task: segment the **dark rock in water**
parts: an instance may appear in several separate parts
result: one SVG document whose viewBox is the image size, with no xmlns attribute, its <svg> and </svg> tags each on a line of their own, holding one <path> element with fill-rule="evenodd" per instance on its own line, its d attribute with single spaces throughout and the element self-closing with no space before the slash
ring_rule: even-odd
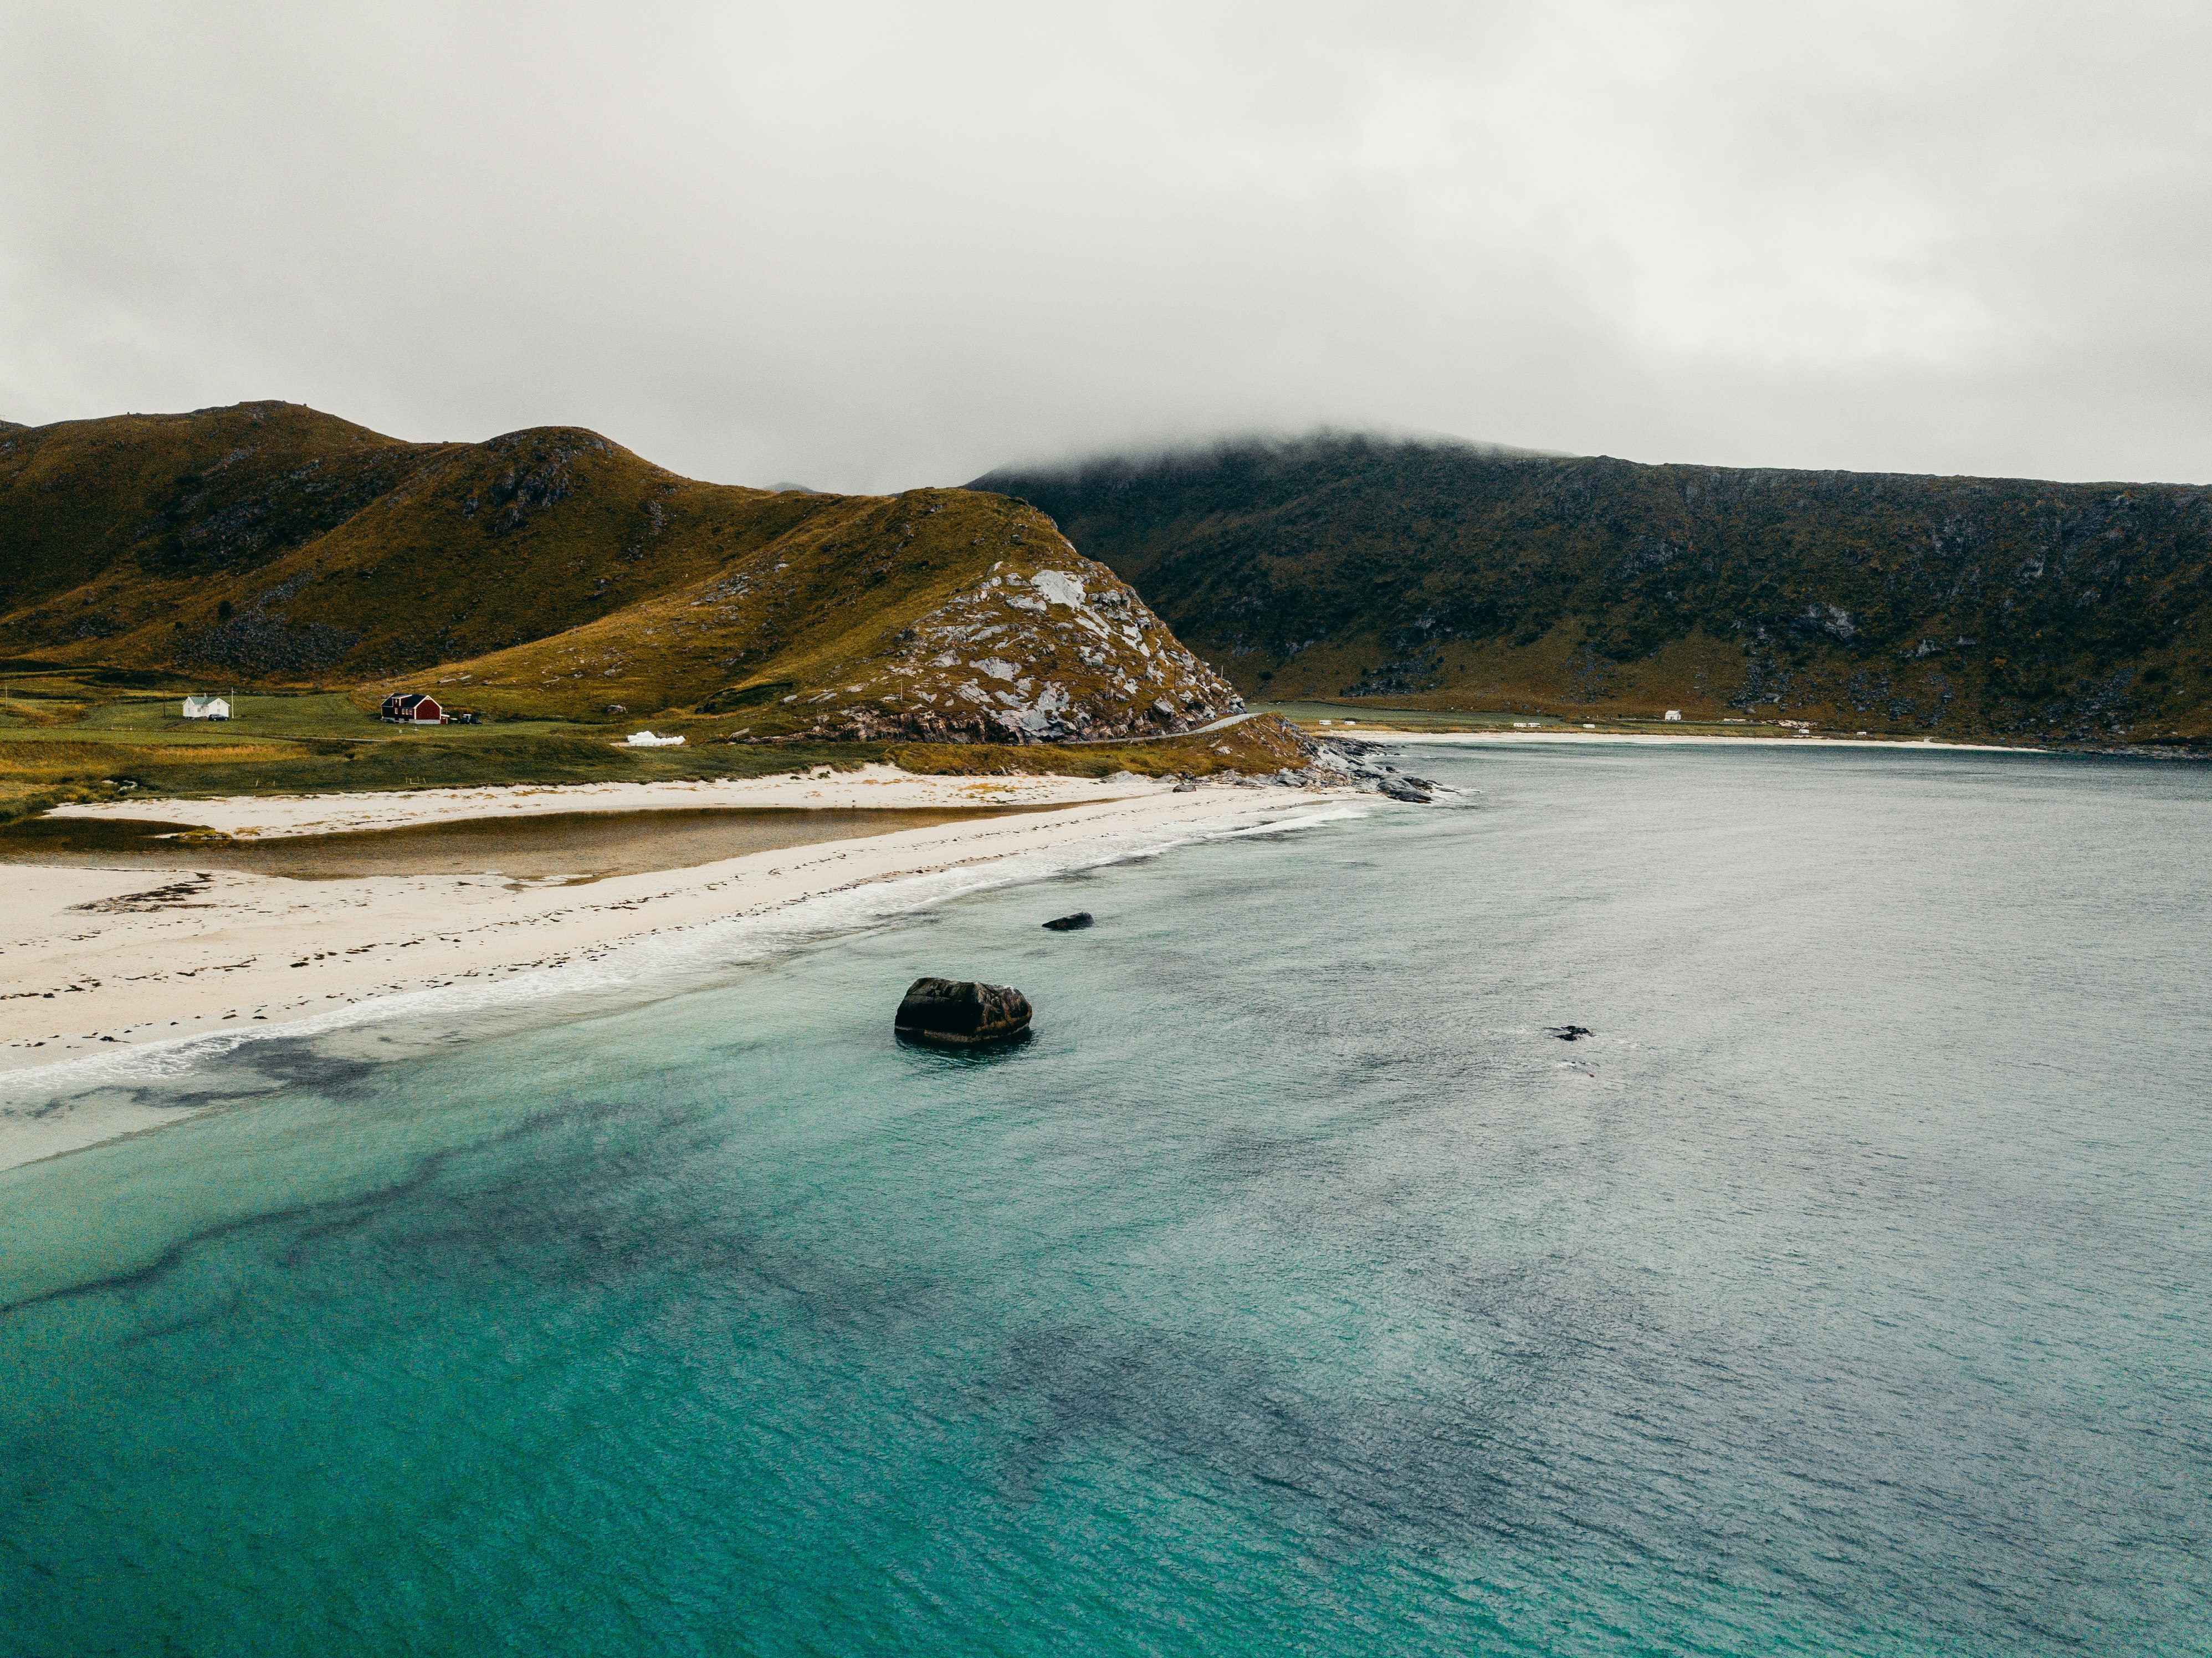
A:
<svg viewBox="0 0 2212 1658">
<path fill-rule="evenodd" d="M 1406 780 L 1395 776 L 1387 776 L 1379 784 L 1380 791 L 1391 799 L 1413 803 L 1427 804 L 1431 802 L 1431 795 Z"/>
<path fill-rule="evenodd" d="M 1592 1035 L 1593 1032 L 1588 1028 L 1572 1024 L 1559 1027 L 1547 1028 L 1549 1033 L 1564 1041 L 1571 1042 Z"/>
<path fill-rule="evenodd" d="M 1048 920 L 1042 925 L 1045 929 L 1062 932 L 1088 928 L 1094 925 L 1091 914 L 1085 911 Z"/>
<path fill-rule="evenodd" d="M 1031 1017 L 1030 1005 L 1019 991 L 1007 987 L 924 976 L 914 981 L 897 1010 L 895 1024 L 899 1037 L 933 1046 L 966 1048 L 1006 1041 L 1026 1033 Z"/>
</svg>

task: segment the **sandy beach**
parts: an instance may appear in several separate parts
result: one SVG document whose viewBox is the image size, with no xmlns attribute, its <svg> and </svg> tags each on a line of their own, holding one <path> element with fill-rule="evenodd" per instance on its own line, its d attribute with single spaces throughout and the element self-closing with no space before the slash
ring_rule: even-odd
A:
<svg viewBox="0 0 2212 1658">
<path fill-rule="evenodd" d="M 1060 808 L 757 853 L 696 867 L 614 877 L 582 887 L 489 874 L 294 880 L 233 871 L 194 871 L 185 843 L 173 872 L 11 865 L 0 911 L 0 1068 L 20 1090 L 133 1049 L 322 1018 L 382 999 L 550 972 L 647 937 L 779 909 L 861 885 L 949 871 L 1048 849 L 1329 799 L 1323 793 L 1209 787 L 1182 793 L 1149 780 L 1104 787 L 1081 779 L 988 780 L 994 792 L 1015 784 L 1024 803 Z M 574 811 L 586 792 L 610 811 L 636 811 L 641 787 L 684 806 L 710 789 L 726 804 L 910 805 L 917 797 L 960 805 L 1006 804 L 976 793 L 972 780 L 891 775 L 699 786 L 617 786 L 588 791 L 451 791 L 442 795 L 118 805 L 101 812 L 175 821 L 179 816 L 286 835 L 447 819 L 468 811 Z M 126 1112 L 87 1118 L 0 1114 L 0 1168 L 45 1157 L 139 1127 Z"/>
</svg>

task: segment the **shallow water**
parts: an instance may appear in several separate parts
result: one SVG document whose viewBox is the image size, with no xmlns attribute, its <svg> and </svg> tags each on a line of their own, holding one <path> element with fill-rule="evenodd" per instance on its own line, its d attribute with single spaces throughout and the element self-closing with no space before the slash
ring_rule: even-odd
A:
<svg viewBox="0 0 2212 1658">
<path fill-rule="evenodd" d="M 70 817 L 29 819 L 0 828 L 0 860 L 96 867 L 228 869 L 295 878 L 495 872 L 519 878 L 582 881 L 698 865 L 757 852 L 856 838 L 1053 807 L 963 808 L 708 808 L 530 815 L 325 835 L 275 836 L 266 840 L 174 840 L 189 824 Z"/>
<path fill-rule="evenodd" d="M 229 1056 L 266 1092 L 166 1131 L 0 1176 L 0 1651 L 89 1652 L 2193 1652 L 2212 1646 L 2212 1390 L 2198 1327 L 2212 1247 L 2207 773 L 2027 756 L 1592 750 L 1417 752 L 1407 768 L 1483 791 L 1462 808 L 1401 810 L 966 898 L 655 1003 L 463 1041 L 270 1042 Z M 1036 1040 L 995 1060 L 899 1048 L 889 1014 L 919 971 L 1006 979 L 1038 1005 Z M 1079 906 L 1100 925 L 1061 936 L 1037 923 Z M 248 1090 L 220 1070 L 158 1086 Z"/>
</svg>

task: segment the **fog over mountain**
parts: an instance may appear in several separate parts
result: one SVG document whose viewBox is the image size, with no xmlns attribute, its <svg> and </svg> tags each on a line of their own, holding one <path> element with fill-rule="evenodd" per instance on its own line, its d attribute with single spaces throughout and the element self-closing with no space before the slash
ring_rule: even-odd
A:
<svg viewBox="0 0 2212 1658">
<path fill-rule="evenodd" d="M 1413 4 L 1395 6 L 885 4 L 131 5 L 0 8 L 0 418 L 28 422 L 278 398 L 316 404 L 409 439 L 478 439 L 535 423 L 590 425 L 692 477 L 855 490 L 951 482 L 1009 464 L 1252 429 L 1427 432 L 1639 461 L 2212 482 L 2212 354 L 2201 307 L 2212 241 L 2212 115 L 2199 87 L 2212 13 L 2179 4 Z"/>
</svg>

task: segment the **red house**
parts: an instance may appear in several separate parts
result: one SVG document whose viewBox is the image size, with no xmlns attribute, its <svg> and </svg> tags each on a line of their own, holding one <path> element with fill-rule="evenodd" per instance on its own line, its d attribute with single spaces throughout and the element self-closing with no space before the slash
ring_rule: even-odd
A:
<svg viewBox="0 0 2212 1658">
<path fill-rule="evenodd" d="M 434 698 L 426 694 L 396 694 L 385 699 L 382 708 L 381 719 L 396 723 L 446 724 L 447 714 Z"/>
</svg>

